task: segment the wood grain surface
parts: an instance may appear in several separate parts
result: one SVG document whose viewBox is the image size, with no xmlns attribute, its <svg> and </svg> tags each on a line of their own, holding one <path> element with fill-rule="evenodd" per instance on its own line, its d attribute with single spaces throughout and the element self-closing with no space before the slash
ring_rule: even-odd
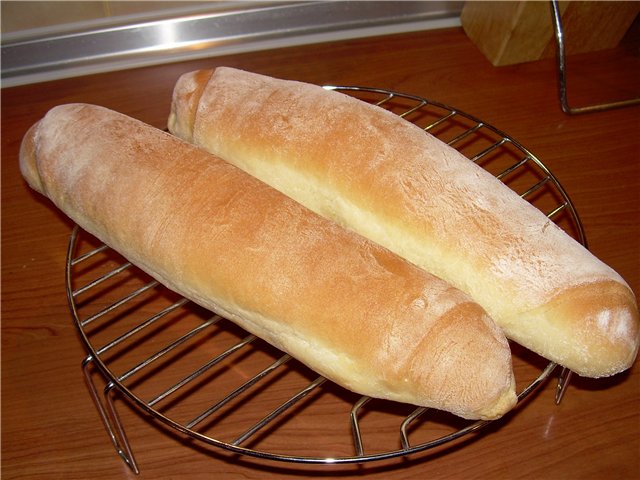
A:
<svg viewBox="0 0 640 480">
<path fill-rule="evenodd" d="M 72 226 L 69 220 L 25 185 L 18 170 L 18 149 L 24 132 L 54 105 L 71 102 L 95 103 L 127 114 L 160 128 L 165 128 L 173 84 L 183 71 L 226 65 L 284 78 L 323 84 L 374 86 L 427 97 L 454 106 L 504 130 L 544 161 L 568 191 L 582 219 L 591 251 L 618 271 L 637 293 L 640 289 L 640 111 L 637 107 L 569 117 L 559 107 L 554 59 L 507 67 L 493 67 L 459 29 L 455 28 L 211 58 L 12 88 L 2 89 L 2 479 L 107 479 L 136 477 L 116 455 L 90 397 L 80 367 L 86 354 L 71 319 L 65 293 L 64 272 L 66 251 Z M 140 467 L 140 479 L 359 477 L 384 478 L 543 478 L 547 479 L 640 478 L 640 372 L 636 364 L 630 371 L 606 380 L 574 379 L 560 405 L 553 404 L 555 381 L 548 382 L 526 403 L 499 422 L 456 443 L 407 458 L 358 465 L 308 466 L 242 457 L 196 442 L 157 422 L 118 397 L 115 402 Z M 572 56 L 568 65 L 570 102 L 575 105 L 640 96 L 638 46 Z M 307 425 L 292 424 L 284 439 L 272 441 L 272 448 L 306 451 L 312 440 L 342 449 L 349 423 L 334 425 L 333 405 L 345 399 L 341 393 L 324 385 L 318 413 Z M 397 432 L 386 432 L 387 418 L 399 415 L 392 408 L 367 413 L 372 445 L 389 439 L 398 448 Z M 247 416 L 259 414 L 259 398 L 245 407 Z M 529 362 L 529 355 L 516 349 L 519 365 Z M 521 369 L 539 368 L 540 362 L 534 359 Z M 194 363 L 207 345 L 197 346 Z M 296 375 L 313 378 L 308 371 Z"/>
</svg>

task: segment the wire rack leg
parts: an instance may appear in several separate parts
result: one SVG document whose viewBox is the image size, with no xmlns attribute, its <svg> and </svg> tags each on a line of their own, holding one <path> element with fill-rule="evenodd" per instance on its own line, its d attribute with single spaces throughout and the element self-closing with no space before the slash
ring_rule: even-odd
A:
<svg viewBox="0 0 640 480">
<path fill-rule="evenodd" d="M 361 410 L 371 399 L 371 398 L 367 396 L 363 396 L 354 404 L 351 410 L 350 415 L 352 430 L 353 438 L 356 454 L 358 456 L 364 456 L 364 450 L 361 433 L 359 422 L 359 417 Z"/>
<path fill-rule="evenodd" d="M 559 82 L 558 82 L 561 107 L 563 112 L 569 114 L 581 114 L 595 112 L 636 105 L 640 105 L 640 98 L 635 98 L 614 102 L 598 104 L 580 107 L 571 107 L 568 102 L 567 89 L 564 33 L 558 0 L 551 0 L 551 10 L 556 42 L 557 54 L 557 59 Z"/>
<path fill-rule="evenodd" d="M 93 361 L 93 357 L 89 356 L 82 363 L 82 369 L 89 391 L 104 425 L 117 453 L 120 457 L 135 474 L 139 474 L 139 470 L 121 421 L 115 407 L 112 394 L 115 385 L 112 382 L 108 383 L 104 390 L 104 401 L 100 396 L 97 388 L 90 373 L 90 366 Z"/>
<path fill-rule="evenodd" d="M 564 396 L 572 375 L 572 371 L 564 366 L 561 371 L 559 376 L 558 381 L 556 388 L 555 403 L 559 405 Z"/>
</svg>

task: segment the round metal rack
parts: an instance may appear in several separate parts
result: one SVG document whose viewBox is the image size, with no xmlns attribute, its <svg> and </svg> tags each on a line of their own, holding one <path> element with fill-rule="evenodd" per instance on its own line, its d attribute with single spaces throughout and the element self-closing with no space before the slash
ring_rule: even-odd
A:
<svg viewBox="0 0 640 480">
<path fill-rule="evenodd" d="M 89 390 L 116 451 L 136 474 L 139 470 L 118 412 L 116 398 L 121 398 L 189 438 L 238 454 L 276 461 L 322 465 L 371 462 L 412 455 L 449 444 L 497 421 L 467 421 L 443 412 L 355 395 L 320 377 L 293 359 L 221 317 L 176 295 L 76 226 L 69 242 L 66 265 L 66 286 L 71 313 L 88 354 L 81 365 Z M 586 246 L 586 239 L 578 216 L 565 190 L 541 161 L 519 143 L 491 125 L 451 107 L 420 97 L 375 88 L 326 86 L 394 112 L 444 141 L 496 176 Z M 547 381 L 557 366 L 512 343 L 518 391 L 517 413 L 532 392 Z M 560 368 L 555 401 L 561 401 L 572 372 Z M 289 440 L 292 429 L 309 433 L 306 445 L 295 445 Z M 313 444 L 315 438 L 333 438 L 330 444 Z M 100 376 L 105 383 L 102 395 L 95 381 Z M 375 421 L 375 432 L 368 428 L 369 421 Z"/>
</svg>

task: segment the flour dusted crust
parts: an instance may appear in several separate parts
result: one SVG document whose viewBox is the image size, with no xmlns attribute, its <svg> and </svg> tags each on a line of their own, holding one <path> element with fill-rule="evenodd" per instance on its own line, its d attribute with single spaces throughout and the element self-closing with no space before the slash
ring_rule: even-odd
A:
<svg viewBox="0 0 640 480">
<path fill-rule="evenodd" d="M 504 330 L 508 337 L 584 376 L 597 377 L 611 375 L 630 367 L 637 354 L 640 335 L 637 304 L 633 293 L 621 277 L 497 179 L 453 149 L 416 126 L 383 109 L 317 86 L 272 78 L 224 67 L 184 74 L 175 86 L 170 131 L 209 150 L 281 191 L 316 212 L 334 220 L 367 237 L 470 294 Z"/>
<path fill-rule="evenodd" d="M 466 418 L 497 419 L 517 402 L 509 346 L 502 332 L 470 297 L 385 249 L 317 215 L 263 183 L 218 158 L 175 137 L 123 115 L 95 106 L 75 104 L 55 107 L 27 133 L 22 143 L 20 162 L 23 175 L 32 187 L 48 197 L 78 224 L 170 288 L 229 319 L 290 354 L 336 383 L 361 394 L 446 410 Z"/>
</svg>

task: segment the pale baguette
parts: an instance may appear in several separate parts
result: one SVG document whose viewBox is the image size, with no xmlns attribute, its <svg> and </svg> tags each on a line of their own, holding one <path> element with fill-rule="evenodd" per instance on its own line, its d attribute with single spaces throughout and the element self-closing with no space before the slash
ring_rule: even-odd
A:
<svg viewBox="0 0 640 480">
<path fill-rule="evenodd" d="M 639 339 L 638 309 L 634 295 L 623 279 L 560 229 L 544 215 L 480 167 L 418 127 L 381 108 L 317 86 L 267 77 L 228 68 L 185 73 L 175 87 L 169 127 L 174 134 L 201 146 L 259 178 L 313 210 L 352 229 L 460 288 L 477 301 L 514 341 L 584 376 L 596 377 L 612 375 L 630 367 L 637 355 Z"/>
<path fill-rule="evenodd" d="M 421 270 L 383 248 L 323 218 L 233 166 L 173 136 L 128 117 L 100 107 L 74 104 L 55 107 L 26 134 L 19 156 L 23 175 L 34 189 L 46 195 L 73 220 L 168 287 L 235 322 L 339 384 L 361 394 L 445 410 L 466 418 L 496 419 L 514 406 L 516 399 L 509 345 L 503 334 L 481 308 L 460 291 Z"/>
</svg>

